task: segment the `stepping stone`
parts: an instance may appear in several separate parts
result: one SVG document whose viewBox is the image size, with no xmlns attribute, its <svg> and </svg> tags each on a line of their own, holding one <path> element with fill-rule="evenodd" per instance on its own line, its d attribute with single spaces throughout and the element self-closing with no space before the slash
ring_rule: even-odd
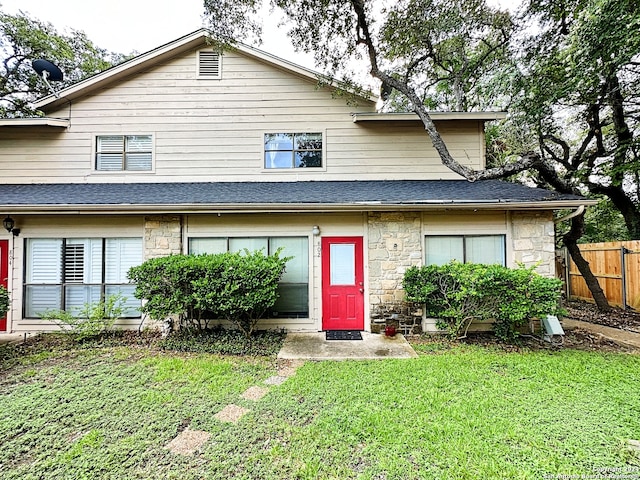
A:
<svg viewBox="0 0 640 480">
<path fill-rule="evenodd" d="M 635 452 L 640 453 L 640 441 L 638 440 L 629 439 L 627 442 L 628 444 L 628 449 Z"/>
<path fill-rule="evenodd" d="M 268 389 L 257 386 L 252 386 L 245 391 L 241 396 L 247 400 L 257 401 L 264 397 L 268 393 Z"/>
<path fill-rule="evenodd" d="M 281 376 L 277 375 L 279 376 L 272 376 L 268 378 L 264 381 L 265 384 L 272 385 L 280 385 L 285 382 L 288 378 L 287 376 Z"/>
<path fill-rule="evenodd" d="M 289 377 L 295 375 L 297 368 L 303 365 L 305 361 L 297 360 L 279 360 L 277 365 L 278 371 L 278 376 Z"/>
<path fill-rule="evenodd" d="M 209 439 L 212 436 L 208 432 L 195 430 L 191 430 L 187 427 L 165 446 L 173 453 L 188 456 L 193 456 L 195 452 L 199 450 Z"/>
<path fill-rule="evenodd" d="M 230 404 L 223 408 L 221 411 L 214 415 L 214 418 L 224 422 L 233 423 L 237 423 L 243 415 L 249 412 L 251 410 L 232 404 Z"/>
</svg>

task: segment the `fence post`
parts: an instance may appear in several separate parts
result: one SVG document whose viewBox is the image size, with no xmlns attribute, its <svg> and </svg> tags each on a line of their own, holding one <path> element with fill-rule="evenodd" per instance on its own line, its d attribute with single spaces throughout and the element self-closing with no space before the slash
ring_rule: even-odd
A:
<svg viewBox="0 0 640 480">
<path fill-rule="evenodd" d="M 623 246 L 620 247 L 621 259 L 621 269 L 622 291 L 622 305 L 624 310 L 628 309 L 627 308 L 626 290 L 626 269 L 625 256 L 628 250 Z"/>
</svg>

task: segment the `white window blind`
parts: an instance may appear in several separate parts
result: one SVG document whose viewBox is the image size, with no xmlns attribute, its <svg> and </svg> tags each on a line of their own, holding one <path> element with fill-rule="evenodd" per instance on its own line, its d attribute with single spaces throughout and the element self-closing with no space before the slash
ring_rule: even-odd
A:
<svg viewBox="0 0 640 480">
<path fill-rule="evenodd" d="M 29 239 L 27 250 L 27 261 L 26 282 L 33 284 L 57 284 L 61 282 L 62 260 L 62 240 L 58 239 Z"/>
<path fill-rule="evenodd" d="M 99 238 L 86 238 L 84 239 L 27 239 L 27 268 L 25 274 L 25 317 L 30 318 L 37 318 L 40 313 L 48 309 L 63 309 L 71 311 L 88 303 L 98 302 L 103 297 L 118 293 L 126 297 L 125 306 L 129 308 L 125 316 L 139 316 L 140 301 L 133 296 L 135 285 L 128 285 L 127 273 L 130 268 L 142 262 L 142 238 L 112 238 L 103 240 Z M 103 278 L 103 264 L 105 269 Z"/>
<path fill-rule="evenodd" d="M 267 237 L 257 237 L 253 238 L 229 238 L 229 252 L 237 252 L 244 253 L 245 249 L 251 253 L 258 250 L 262 250 L 263 254 L 268 254 L 267 250 L 268 246 Z"/>
<path fill-rule="evenodd" d="M 466 246 L 466 256 L 467 262 L 489 264 L 499 263 L 504 265 L 505 251 L 504 237 L 496 235 L 489 235 L 485 236 L 473 236 L 465 238 Z"/>
<path fill-rule="evenodd" d="M 456 260 L 460 262 L 464 262 L 464 239 L 460 236 L 434 236 L 426 238 L 426 263 L 429 265 L 444 265 L 448 263 L 452 260 Z"/>
<path fill-rule="evenodd" d="M 189 252 L 196 255 L 203 254 L 215 254 L 227 252 L 227 238 L 189 238 Z"/>
<path fill-rule="evenodd" d="M 102 136 L 97 138 L 97 146 L 96 169 L 103 171 L 117 171 L 122 170 L 123 166 L 124 144 L 124 136 Z"/>
<path fill-rule="evenodd" d="M 505 239 L 505 235 L 459 235 L 457 236 L 427 236 L 425 242 L 425 261 L 427 265 L 443 265 L 455 260 L 459 262 L 468 263 L 498 264 L 506 265 Z"/>
<path fill-rule="evenodd" d="M 142 171 L 151 169 L 152 159 L 152 143 L 151 136 L 146 135 L 144 136 L 126 136 L 126 153 L 124 169 Z"/>
<path fill-rule="evenodd" d="M 96 146 L 96 170 L 103 171 L 120 171 L 124 170 L 139 171 L 148 171 L 152 169 L 152 156 L 153 144 L 151 135 L 132 135 L 128 136 L 101 136 L 97 137 Z"/>
<path fill-rule="evenodd" d="M 105 283 L 128 283 L 127 273 L 131 267 L 138 265 L 142 262 L 142 240 L 138 238 L 110 238 L 106 240 L 105 251 Z"/>
<path fill-rule="evenodd" d="M 25 289 L 25 317 L 34 318 L 47 309 L 61 309 L 61 292 L 62 250 L 62 239 L 27 239 L 27 246 L 26 283 L 34 285 L 27 285 Z"/>
</svg>

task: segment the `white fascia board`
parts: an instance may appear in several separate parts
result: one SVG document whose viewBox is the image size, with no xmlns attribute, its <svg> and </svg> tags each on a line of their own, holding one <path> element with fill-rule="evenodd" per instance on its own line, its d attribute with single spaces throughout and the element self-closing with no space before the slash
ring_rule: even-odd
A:
<svg viewBox="0 0 640 480">
<path fill-rule="evenodd" d="M 435 121 L 442 120 L 475 120 L 484 121 L 501 120 L 506 118 L 506 112 L 429 112 L 429 116 Z M 355 113 L 352 115 L 354 123 L 376 121 L 421 121 L 416 113 L 374 113 L 364 112 L 362 113 Z"/>
<path fill-rule="evenodd" d="M 266 213 L 305 212 L 347 212 L 392 211 L 475 210 L 496 211 L 519 210 L 558 210 L 574 208 L 584 205 L 594 205 L 599 202 L 595 200 L 580 199 L 543 202 L 480 202 L 458 203 L 454 202 L 386 204 L 378 203 L 336 204 L 192 204 L 134 205 L 130 204 L 110 205 L 0 205 L 1 208 L 14 214 L 26 213 L 33 214 L 50 214 L 55 212 L 60 214 L 83 213 L 89 214 L 134 213 L 142 214 L 171 213 L 215 213 L 219 212 Z"/>
<path fill-rule="evenodd" d="M 0 127 L 29 127 L 42 126 L 51 127 L 68 128 L 70 124 L 70 120 L 57 118 L 43 117 L 36 117 L 32 118 L 14 118 L 0 119 Z"/>
</svg>

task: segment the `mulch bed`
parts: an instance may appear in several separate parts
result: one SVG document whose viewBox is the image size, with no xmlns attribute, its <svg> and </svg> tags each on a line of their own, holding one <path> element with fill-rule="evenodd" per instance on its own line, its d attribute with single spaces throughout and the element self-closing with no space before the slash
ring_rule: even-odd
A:
<svg viewBox="0 0 640 480">
<path fill-rule="evenodd" d="M 629 309 L 625 310 L 615 307 L 609 312 L 600 312 L 594 304 L 581 301 L 566 301 L 563 306 L 567 312 L 566 317 L 577 320 L 606 326 L 638 333 L 640 333 L 640 312 Z"/>
</svg>

